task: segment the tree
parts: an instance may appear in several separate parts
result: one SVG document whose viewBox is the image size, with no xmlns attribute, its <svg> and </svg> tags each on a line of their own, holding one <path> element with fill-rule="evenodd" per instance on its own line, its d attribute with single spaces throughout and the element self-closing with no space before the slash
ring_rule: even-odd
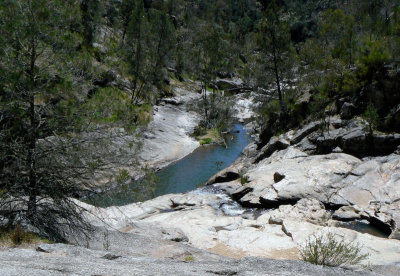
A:
<svg viewBox="0 0 400 276">
<path fill-rule="evenodd" d="M 122 29 L 122 36 L 121 43 L 123 44 L 125 41 L 125 39 L 128 27 L 134 12 L 136 5 L 135 3 L 139 1 L 131 0 L 123 0 L 120 6 L 120 14 Z"/>
<path fill-rule="evenodd" d="M 259 24 L 257 41 L 260 48 L 265 57 L 265 67 L 267 71 L 273 74 L 281 111 L 281 128 L 285 125 L 284 118 L 286 115 L 286 108 L 283 97 L 282 84 L 285 78 L 285 74 L 289 73 L 292 69 L 290 63 L 292 57 L 291 55 L 293 50 L 290 39 L 290 32 L 287 24 L 283 19 L 281 11 L 275 1 L 271 1 L 265 8 L 263 18 Z"/>
<path fill-rule="evenodd" d="M 160 90 L 162 87 L 163 82 L 166 76 L 164 74 L 164 70 L 167 66 L 168 59 L 173 51 L 175 46 L 175 31 L 174 26 L 166 12 L 163 10 L 160 11 L 156 10 L 152 10 L 149 15 L 150 15 L 150 21 L 151 29 L 148 34 L 151 35 L 150 42 L 150 54 L 152 70 L 151 79 L 152 84 Z"/>
<path fill-rule="evenodd" d="M 195 55 L 197 60 L 196 62 L 198 70 L 197 72 L 199 75 L 202 82 L 202 102 L 204 113 L 204 117 L 207 127 L 211 129 L 212 125 L 210 118 L 212 110 L 215 109 L 214 101 L 215 97 L 215 90 L 216 88 L 214 83 L 219 71 L 223 70 L 227 66 L 230 52 L 227 43 L 224 39 L 223 29 L 216 25 L 205 24 L 198 30 L 199 32 L 196 42 L 195 41 L 196 46 L 193 50 L 193 55 Z M 207 96 L 207 88 L 212 86 L 213 94 L 210 102 Z"/>
<path fill-rule="evenodd" d="M 355 21 L 353 17 L 346 15 L 340 8 L 335 10 L 327 10 L 323 15 L 321 30 L 321 35 L 326 47 L 330 50 L 333 58 L 342 58 L 347 65 L 351 65 L 354 64 L 354 54 L 356 47 Z"/>
<path fill-rule="evenodd" d="M 73 198 L 89 190 L 91 177 L 101 163 L 96 151 L 100 147 L 92 136 L 78 133 L 85 127 L 80 112 L 77 92 L 83 80 L 74 61 L 81 58 L 73 53 L 81 42 L 79 34 L 71 30 L 76 22 L 80 22 L 79 11 L 75 6 L 75 1 L 55 0 L 37 0 L 33 1 L 17 0 L 7 0 L 0 3 L 0 42 L 2 46 L 0 53 L 0 89 L 1 93 L 0 124 L 0 189 L 2 195 L 0 199 L 0 217 L 10 225 L 21 224 L 28 224 L 36 228 L 39 233 L 53 240 L 63 240 L 71 232 L 87 234 L 91 227 L 84 218 L 85 209 L 76 203 Z"/>
<path fill-rule="evenodd" d="M 82 0 L 80 4 L 82 28 L 82 34 L 84 39 L 83 41 L 83 45 L 88 48 L 92 47 L 94 40 L 96 34 L 99 28 L 100 24 L 102 8 L 102 2 L 99 0 Z"/>
<path fill-rule="evenodd" d="M 147 33 L 148 31 L 148 26 L 145 14 L 143 1 L 135 1 L 135 2 L 130 19 L 127 30 L 126 44 L 123 49 L 125 59 L 128 65 L 129 70 L 128 71 L 132 77 L 131 82 L 132 98 L 132 102 L 135 103 L 142 99 L 144 90 L 147 83 L 146 79 L 149 73 L 148 62 L 148 53 L 149 49 L 146 44 L 148 37 Z"/>
</svg>

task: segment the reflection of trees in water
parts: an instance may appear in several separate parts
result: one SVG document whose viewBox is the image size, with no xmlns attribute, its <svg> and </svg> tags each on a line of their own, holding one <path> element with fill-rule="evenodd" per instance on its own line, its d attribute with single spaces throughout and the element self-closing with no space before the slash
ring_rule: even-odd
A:
<svg viewBox="0 0 400 276">
<path fill-rule="evenodd" d="M 117 184 L 112 190 L 104 190 L 93 196 L 87 199 L 88 202 L 97 206 L 106 207 L 115 205 L 120 206 L 131 203 L 136 202 L 140 202 L 148 200 L 154 198 L 155 194 L 156 187 L 160 180 L 159 176 L 152 170 L 146 168 L 144 177 L 138 180 L 126 180 Z"/>
<path fill-rule="evenodd" d="M 140 180 L 133 182 L 128 181 L 121 174 L 122 183 L 110 191 L 101 196 L 102 206 L 121 205 L 139 201 L 144 201 L 160 195 L 190 191 L 204 185 L 211 176 L 228 166 L 236 160 L 249 141 L 249 137 L 241 125 L 235 125 L 233 132 L 227 135 L 228 143 L 228 148 L 218 145 L 211 145 L 198 148 L 191 154 L 163 169 L 156 173 L 149 170 L 146 177 Z"/>
</svg>

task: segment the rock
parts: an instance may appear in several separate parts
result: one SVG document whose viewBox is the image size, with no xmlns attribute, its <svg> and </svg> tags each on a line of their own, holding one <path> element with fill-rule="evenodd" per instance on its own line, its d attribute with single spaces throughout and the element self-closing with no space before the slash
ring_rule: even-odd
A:
<svg viewBox="0 0 400 276">
<path fill-rule="evenodd" d="M 287 148 L 290 146 L 290 142 L 280 136 L 281 137 L 272 137 L 268 143 L 262 148 L 258 155 L 256 159 L 256 162 L 258 162 L 263 159 L 270 157 L 275 151 L 282 150 Z"/>
<path fill-rule="evenodd" d="M 394 152 L 400 144 L 400 134 L 396 133 L 394 134 L 385 134 L 387 135 L 381 134 L 374 134 L 373 137 L 373 153 L 376 155 L 386 155 Z"/>
<path fill-rule="evenodd" d="M 311 143 L 309 139 L 306 137 L 299 143 L 295 145 L 295 147 L 304 152 L 312 154 L 316 152 L 317 148 L 317 146 L 315 144 Z"/>
<path fill-rule="evenodd" d="M 294 204 L 302 198 L 314 198 L 328 206 L 360 206 L 359 215 L 352 214 L 349 208 L 339 209 L 335 214 L 337 218 L 348 219 L 355 219 L 361 216 L 381 225 L 380 227 L 387 227 L 391 225 L 390 209 L 393 201 L 400 198 L 400 157 L 396 154 L 384 157 L 373 157 L 361 159 L 342 153 L 333 153 L 325 155 L 316 155 L 310 156 L 292 146 L 284 150 L 278 151 L 269 157 L 251 166 L 245 175 L 248 179 L 248 183 L 246 183 L 231 195 L 246 206 L 262 206 L 266 208 L 277 208 L 281 205 Z M 379 207 L 373 207 L 374 200 L 381 203 Z M 285 177 L 281 179 L 278 174 Z"/>
<path fill-rule="evenodd" d="M 393 224 L 393 230 L 389 238 L 394 239 L 396 239 L 400 240 L 400 212 L 396 212 L 393 216 L 392 218 Z"/>
<path fill-rule="evenodd" d="M 158 106 L 158 110 L 155 114 L 153 120 L 149 124 L 144 134 L 144 137 L 151 137 L 151 139 L 144 139 L 142 148 L 139 153 L 141 165 L 156 169 L 162 168 L 173 162 L 178 160 L 189 154 L 199 147 L 199 143 L 193 138 L 190 135 L 198 124 L 200 118 L 198 114 L 188 111 L 186 104 L 201 97 L 198 94 L 183 90 L 175 90 L 176 96 L 173 98 L 167 98 L 162 101 L 166 104 Z"/>
<path fill-rule="evenodd" d="M 239 78 L 226 79 L 222 79 L 218 78 L 215 82 L 215 85 L 221 90 L 226 90 L 240 88 L 243 86 L 243 81 Z"/>
<path fill-rule="evenodd" d="M 317 200 L 313 199 L 304 199 L 299 200 L 295 205 L 282 205 L 277 209 L 266 213 L 270 216 L 269 223 L 278 224 L 282 225 L 282 222 L 287 219 L 293 219 L 299 221 L 307 221 L 316 224 L 323 225 L 327 222 L 330 217 L 330 214 L 326 212 L 323 204 Z"/>
<path fill-rule="evenodd" d="M 318 276 L 322 275 L 331 276 L 375 276 L 374 267 L 361 272 L 346 270 L 339 268 L 328 268 L 299 261 L 277 260 L 258 258 L 245 258 L 238 260 L 204 252 L 207 258 L 197 259 L 199 255 L 193 255 L 194 261 L 184 262 L 185 251 L 177 259 L 165 258 L 157 258 L 145 255 L 133 256 L 125 256 L 111 261 L 97 257 L 104 252 L 80 247 L 72 247 L 65 245 L 58 246 L 65 251 L 66 255 L 50 255 L 45 258 L 38 253 L 31 249 L 14 248 L 7 250 L 0 250 L 0 257 L 2 261 L 0 268 L 0 275 L 6 276 L 23 275 L 39 275 L 43 276 L 58 275 L 157 275 L 164 276 L 185 274 L 189 276 L 208 275 L 252 275 L 256 276 L 275 275 L 281 275 Z M 378 275 L 388 275 L 387 271 L 393 271 L 393 267 L 386 266 L 384 271 L 381 267 Z"/>
<path fill-rule="evenodd" d="M 36 247 L 36 251 L 39 252 L 45 253 L 49 253 L 49 250 L 48 252 L 45 248 L 44 250 L 41 246 L 37 246 L 39 247 Z"/>
<path fill-rule="evenodd" d="M 332 152 L 335 153 L 343 153 L 343 150 L 339 147 L 337 147 L 333 149 Z"/>
<path fill-rule="evenodd" d="M 292 139 L 291 138 L 290 144 L 297 144 L 307 136 L 312 133 L 316 131 L 320 128 L 321 124 L 320 122 L 312 122 L 302 128 L 296 132 Z"/>
<path fill-rule="evenodd" d="M 356 206 L 344 206 L 336 210 L 332 216 L 333 219 L 341 220 L 342 221 L 346 221 L 360 219 L 362 218 L 363 212 L 361 209 Z"/>
<path fill-rule="evenodd" d="M 115 260 L 121 257 L 121 256 L 116 255 L 109 253 L 107 254 L 100 258 L 102 258 L 108 260 Z"/>
<path fill-rule="evenodd" d="M 355 114 L 356 108 L 353 103 L 344 102 L 342 106 L 340 111 L 340 115 L 342 119 L 351 119 Z"/>
<path fill-rule="evenodd" d="M 282 175 L 277 172 L 275 172 L 273 178 L 274 176 L 274 182 L 277 183 L 284 179 L 285 177 L 285 175 Z"/>
<path fill-rule="evenodd" d="M 300 222 L 292 220 L 285 220 L 283 224 L 287 232 L 292 234 L 293 240 L 297 245 L 302 246 L 306 243 L 310 236 L 321 233 L 325 233 L 329 232 L 341 237 L 350 242 L 358 243 L 360 245 L 362 254 L 369 254 L 368 259 L 364 261 L 364 263 L 377 264 L 381 265 L 397 263 L 396 258 L 400 258 L 400 248 L 397 247 L 400 242 L 396 240 L 392 240 L 379 238 L 366 234 L 359 233 L 349 229 L 332 227 L 325 227 L 319 226 L 305 222 Z"/>
</svg>

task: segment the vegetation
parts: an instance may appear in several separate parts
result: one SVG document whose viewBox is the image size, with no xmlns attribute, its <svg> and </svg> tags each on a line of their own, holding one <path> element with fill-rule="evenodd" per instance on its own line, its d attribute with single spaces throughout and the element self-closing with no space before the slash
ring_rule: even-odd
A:
<svg viewBox="0 0 400 276">
<path fill-rule="evenodd" d="M 25 231 L 19 224 L 15 228 L 11 229 L 0 229 L 0 246 L 19 246 L 42 243 L 47 243 L 50 241 L 49 240 L 41 238 L 37 235 L 36 234 Z"/>
<path fill-rule="evenodd" d="M 200 145 L 204 145 L 209 144 L 213 141 L 212 140 L 211 138 L 207 138 L 205 139 L 204 139 L 200 141 Z"/>
<path fill-rule="evenodd" d="M 152 108 L 159 98 L 172 95 L 171 80 L 193 79 L 201 83 L 202 98 L 195 104 L 203 116 L 197 135 L 201 136 L 209 130 L 223 131 L 229 127 L 233 104 L 226 95 L 235 93 L 217 85 L 219 78 L 240 77 L 247 89 L 260 92 L 259 123 L 264 129 L 260 139 L 265 142 L 275 134 L 300 125 L 308 120 L 321 119 L 325 124 L 332 114 L 339 114 L 345 102 L 356 106 L 352 116 L 363 116 L 368 123 L 369 131 L 394 131 L 400 126 L 396 114 L 400 100 L 400 75 L 399 71 L 400 43 L 400 4 L 398 0 L 357 1 L 265 0 L 168 0 L 164 1 L 146 0 L 2 0 L 0 6 L 0 134 L 0 218 L 8 227 L 27 224 L 35 227 L 40 234 L 54 240 L 64 240 L 69 231 L 88 235 L 90 228 L 83 215 L 85 211 L 74 199 L 96 192 L 92 181 L 96 174 L 108 166 L 103 157 L 118 128 L 133 133 L 151 120 Z M 121 183 L 128 182 L 128 176 L 123 171 L 114 179 Z"/>
<path fill-rule="evenodd" d="M 330 232 L 326 233 L 314 234 L 309 238 L 304 246 L 300 251 L 303 260 L 318 265 L 331 266 L 333 267 L 347 265 L 356 265 L 368 257 L 368 254 L 361 254 L 362 247 L 358 244 L 346 241 L 342 238 Z"/>
<path fill-rule="evenodd" d="M 186 255 L 184 258 L 185 262 L 191 262 L 195 261 L 195 258 L 191 255 Z"/>
</svg>

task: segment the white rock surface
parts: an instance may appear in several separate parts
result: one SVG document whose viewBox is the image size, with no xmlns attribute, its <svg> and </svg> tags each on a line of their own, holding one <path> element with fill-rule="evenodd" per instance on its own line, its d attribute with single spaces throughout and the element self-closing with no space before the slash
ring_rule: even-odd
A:
<svg viewBox="0 0 400 276">
<path fill-rule="evenodd" d="M 189 136 L 198 124 L 200 119 L 199 115 L 194 112 L 189 111 L 185 104 L 198 100 L 200 95 L 196 93 L 181 89 L 175 89 L 176 96 L 166 102 L 154 107 L 155 113 L 152 121 L 144 134 L 143 145 L 140 154 L 141 163 L 155 169 L 159 169 L 186 156 L 199 147 L 199 142 Z M 176 104 L 170 104 L 167 102 L 173 102 Z"/>
</svg>

